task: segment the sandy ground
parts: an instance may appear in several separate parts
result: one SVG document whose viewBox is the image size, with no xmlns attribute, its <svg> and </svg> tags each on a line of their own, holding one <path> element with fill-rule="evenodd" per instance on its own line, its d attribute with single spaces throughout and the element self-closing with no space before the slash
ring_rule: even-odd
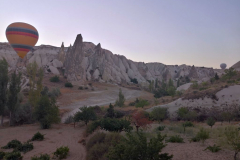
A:
<svg viewBox="0 0 240 160">
<path fill-rule="evenodd" d="M 147 111 L 151 111 L 154 107 L 168 107 L 169 109 L 170 114 L 173 113 L 179 109 L 177 108 L 184 107 L 205 107 L 220 106 L 226 104 L 239 104 L 240 90 L 240 85 L 236 85 L 225 88 L 215 94 L 220 99 L 217 101 L 210 98 L 205 97 L 204 99 L 197 99 L 191 100 L 193 99 L 187 100 L 182 100 L 182 98 L 180 98 L 168 104 L 155 106 L 147 110 Z"/>
<path fill-rule="evenodd" d="M 30 160 L 32 156 L 47 153 L 47 154 L 51 154 L 56 151 L 56 148 L 63 146 L 68 146 L 70 150 L 69 153 L 69 157 L 68 155 L 67 160 L 84 160 L 86 156 L 86 154 L 85 147 L 79 143 L 77 142 L 83 137 L 83 133 L 84 129 L 79 127 L 78 127 L 74 129 L 73 126 L 64 125 L 62 124 L 58 124 L 60 125 L 55 125 L 50 129 L 45 130 L 41 130 L 38 125 L 28 125 L 17 127 L 6 128 L 0 129 L 0 147 L 4 146 L 5 145 L 10 141 L 14 139 L 17 139 L 22 142 L 25 142 L 30 139 L 35 133 L 39 131 L 40 133 L 45 134 L 45 138 L 43 141 L 39 141 L 33 142 L 34 148 L 33 150 L 26 153 L 27 154 L 22 154 L 23 156 L 23 160 Z M 12 151 L 10 150 L 4 150 L 7 151 Z"/>
</svg>

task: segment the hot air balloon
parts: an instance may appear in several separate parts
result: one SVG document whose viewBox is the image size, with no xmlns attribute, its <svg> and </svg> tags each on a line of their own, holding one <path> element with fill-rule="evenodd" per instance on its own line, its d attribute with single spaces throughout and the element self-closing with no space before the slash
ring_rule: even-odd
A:
<svg viewBox="0 0 240 160">
<path fill-rule="evenodd" d="M 226 69 L 227 65 L 225 63 L 221 63 L 223 64 L 220 64 L 221 69 Z"/>
<path fill-rule="evenodd" d="M 13 48 L 17 53 L 19 57 L 24 58 L 27 53 L 34 47 L 37 42 L 39 37 L 38 32 L 36 29 L 36 28 L 29 24 L 20 22 L 16 22 L 9 25 L 6 30 L 6 36 L 9 42 Z"/>
</svg>

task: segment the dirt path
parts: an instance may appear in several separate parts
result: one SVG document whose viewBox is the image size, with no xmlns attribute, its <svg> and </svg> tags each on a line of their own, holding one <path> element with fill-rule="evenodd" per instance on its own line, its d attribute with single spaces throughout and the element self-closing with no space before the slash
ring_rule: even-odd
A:
<svg viewBox="0 0 240 160">
<path fill-rule="evenodd" d="M 60 104 L 60 109 L 65 109 L 70 111 L 66 113 L 62 116 L 62 122 L 70 115 L 72 115 L 78 111 L 79 111 L 79 108 L 85 106 L 96 106 L 94 105 L 102 106 L 107 105 L 111 103 L 114 103 L 118 97 L 119 89 L 121 87 L 116 86 L 114 87 L 108 87 L 108 89 L 95 91 L 91 91 L 84 94 L 83 92 L 82 95 L 83 99 L 79 99 L 79 100 L 76 99 L 74 100 L 75 102 L 68 105 L 65 105 L 61 106 Z M 133 90 L 125 88 L 121 88 L 126 100 L 133 99 L 134 99 L 147 93 L 143 92 L 145 91 L 137 90 Z M 66 93 L 64 96 L 68 96 L 66 94 L 72 94 L 70 93 Z M 75 95 L 78 94 L 80 95 L 81 93 L 74 93 Z"/>
<path fill-rule="evenodd" d="M 43 141 L 39 141 L 33 142 L 34 148 L 32 151 L 28 152 L 25 154 L 23 154 L 23 159 L 26 160 L 30 160 L 32 156 L 46 153 L 51 155 L 54 151 L 55 153 L 56 148 L 63 146 L 68 146 L 70 150 L 69 153 L 69 157 L 68 155 L 67 160 L 84 160 L 86 156 L 86 152 L 84 146 L 78 143 L 78 141 L 82 138 L 84 129 L 78 127 L 74 129 L 72 126 L 62 125 L 64 124 L 58 124 L 60 125 L 55 125 L 50 129 L 45 130 L 41 130 L 38 125 L 30 125 L 0 129 L 0 148 L 5 145 L 10 141 L 14 139 L 16 139 L 22 142 L 25 142 L 30 139 L 35 133 L 39 131 L 40 133 L 45 134 L 45 138 Z M 4 150 L 7 151 L 9 150 Z"/>
</svg>

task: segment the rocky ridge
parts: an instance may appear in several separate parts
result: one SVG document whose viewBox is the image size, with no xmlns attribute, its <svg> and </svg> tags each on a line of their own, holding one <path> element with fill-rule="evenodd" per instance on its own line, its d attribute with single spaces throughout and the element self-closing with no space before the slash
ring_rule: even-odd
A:
<svg viewBox="0 0 240 160">
<path fill-rule="evenodd" d="M 148 80 L 154 80 L 158 79 L 159 81 L 172 79 L 176 82 L 180 77 L 188 76 L 192 80 L 204 81 L 214 76 L 215 72 L 213 68 L 197 67 L 184 65 L 165 65 L 161 63 L 153 63 L 135 62 L 126 58 L 125 56 L 113 54 L 110 50 L 102 49 L 100 42 L 97 46 L 90 42 L 83 42 L 83 37 L 79 34 L 77 36 L 73 46 L 65 47 L 62 43 L 61 47 L 56 47 L 47 45 L 35 46 L 22 61 L 8 43 L 0 43 L 0 58 L 4 58 L 8 61 L 11 68 L 17 67 L 18 68 L 25 68 L 26 64 L 36 61 L 39 66 L 45 68 L 45 73 L 51 73 L 58 75 L 60 70 L 62 71 L 69 81 L 95 81 L 117 83 L 117 84 L 124 83 L 130 83 L 135 77 L 140 85 L 148 85 Z"/>
</svg>

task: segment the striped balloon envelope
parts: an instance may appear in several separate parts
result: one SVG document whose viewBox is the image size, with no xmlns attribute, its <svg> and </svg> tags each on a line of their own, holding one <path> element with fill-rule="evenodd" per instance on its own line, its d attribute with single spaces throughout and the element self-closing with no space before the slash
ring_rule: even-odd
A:
<svg viewBox="0 0 240 160">
<path fill-rule="evenodd" d="M 19 57 L 24 58 L 27 53 L 34 47 L 37 42 L 39 37 L 38 32 L 36 29 L 36 28 L 29 24 L 20 22 L 16 22 L 9 25 L 6 30 L 6 36 L 9 42 L 13 48 L 17 53 Z"/>
</svg>

